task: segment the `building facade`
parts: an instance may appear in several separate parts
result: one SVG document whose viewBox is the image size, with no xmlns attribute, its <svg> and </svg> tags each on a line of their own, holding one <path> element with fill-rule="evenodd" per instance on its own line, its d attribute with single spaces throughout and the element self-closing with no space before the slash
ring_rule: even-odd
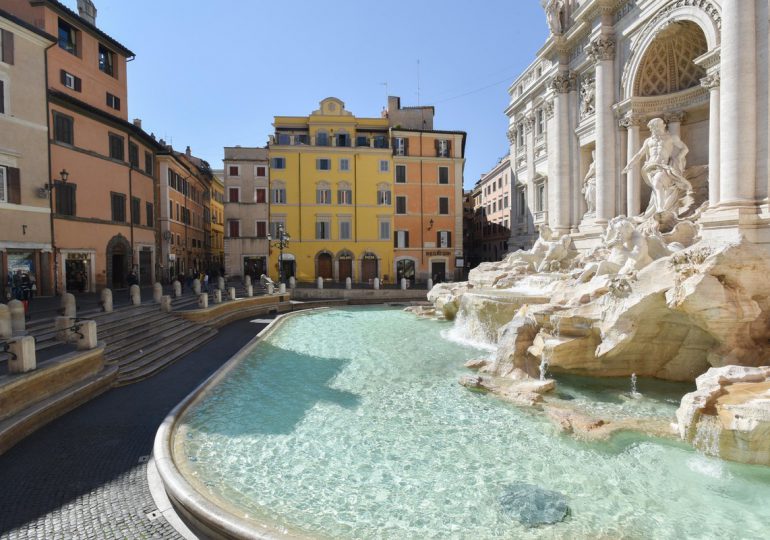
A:
<svg viewBox="0 0 770 540">
<path fill-rule="evenodd" d="M 255 279 L 268 272 L 269 241 L 269 210 L 268 205 L 269 181 L 268 148 L 246 147 L 225 147 L 224 166 L 224 215 L 226 248 L 225 253 L 225 271 L 228 276 L 237 276 L 243 278 L 246 274 Z"/>
<path fill-rule="evenodd" d="M 477 182 L 473 189 L 474 212 L 473 237 L 476 250 L 474 256 L 482 261 L 497 261 L 502 259 L 509 249 L 509 241 L 511 230 L 511 225 L 516 218 L 512 209 L 513 179 L 509 156 L 505 156 L 492 170 L 482 176 Z"/>
<path fill-rule="evenodd" d="M 703 205 L 700 221 L 700 236 L 729 239 L 741 236 L 762 244 L 770 241 L 768 225 L 768 132 L 768 5 L 763 1 L 625 0 L 560 0 L 546 4 L 551 34 L 534 61 L 511 85 L 508 110 L 511 163 L 516 177 L 515 189 L 522 194 L 523 206 L 514 205 L 521 225 L 512 229 L 511 248 L 528 246 L 536 236 L 536 226 L 547 223 L 556 234 L 570 233 L 580 250 L 593 246 L 609 220 L 618 215 L 639 216 L 653 202 L 652 191 L 638 160 L 632 160 L 650 135 L 649 120 L 661 118 L 670 134 L 687 145 L 685 178 L 692 188 L 690 195 Z"/>
<path fill-rule="evenodd" d="M 295 276 L 298 281 L 313 281 L 319 278 L 329 281 L 344 282 L 349 276 L 353 282 L 371 283 L 375 277 L 386 283 L 395 282 L 393 226 L 393 158 L 390 146 L 388 118 L 360 118 L 347 111 L 342 100 L 331 97 L 323 100 L 318 110 L 301 117 L 277 116 L 274 122 L 275 133 L 269 142 L 270 174 L 270 233 L 275 239 L 281 225 L 291 238 L 288 247 L 283 250 L 283 277 Z M 279 249 L 272 248 L 269 259 L 270 277 L 279 279 Z"/>
<path fill-rule="evenodd" d="M 35 279 L 39 294 L 53 294 L 53 262 L 50 225 L 51 215 L 46 188 L 49 184 L 45 56 L 47 48 L 57 42 L 55 38 L 30 24 L 0 9 L 0 224 L 0 299 L 5 302 L 14 292 L 14 280 L 18 285 L 24 276 Z"/>
<path fill-rule="evenodd" d="M 217 268 L 221 269 L 225 267 L 224 231 L 224 174 L 224 170 L 212 170 L 213 175 L 211 187 L 210 213 L 211 215 L 211 266 Z"/>
</svg>

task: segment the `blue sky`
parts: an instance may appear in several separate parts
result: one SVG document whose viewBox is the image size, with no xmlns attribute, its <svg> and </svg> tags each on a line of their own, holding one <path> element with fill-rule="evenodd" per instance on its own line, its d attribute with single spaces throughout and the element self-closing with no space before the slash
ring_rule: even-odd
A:
<svg viewBox="0 0 770 540">
<path fill-rule="evenodd" d="M 190 144 L 193 153 L 209 161 L 214 168 L 222 167 L 223 146 L 263 146 L 272 130 L 271 122 L 274 115 L 308 115 L 324 97 L 335 96 L 345 101 L 347 109 L 360 116 L 378 116 L 385 103 L 385 81 L 390 94 L 402 97 L 402 105 L 417 105 L 418 58 L 420 62 L 420 103 L 436 105 L 435 128 L 467 131 L 465 185 L 467 189 L 507 151 L 506 127 L 507 86 L 530 63 L 548 35 L 540 0 L 424 0 L 377 2 L 363 0 L 295 1 L 227 0 L 96 0 L 98 26 L 138 55 L 129 65 L 129 118 L 142 117 L 144 128 L 173 143 L 178 151 Z M 63 0 L 75 10 L 77 0 Z"/>
</svg>

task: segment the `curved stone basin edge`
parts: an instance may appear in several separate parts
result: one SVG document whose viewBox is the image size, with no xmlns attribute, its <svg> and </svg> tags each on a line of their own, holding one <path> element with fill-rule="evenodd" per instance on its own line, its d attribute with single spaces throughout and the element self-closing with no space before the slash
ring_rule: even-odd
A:
<svg viewBox="0 0 770 540">
<path fill-rule="evenodd" d="M 225 363 L 178 404 L 166 417 L 157 431 L 153 447 L 153 457 L 165 491 L 175 510 L 192 529 L 203 538 L 250 540 L 260 540 L 294 538 L 307 538 L 284 530 L 279 530 L 240 516 L 224 508 L 202 494 L 187 480 L 177 465 L 174 458 L 174 440 L 179 422 L 187 410 L 199 401 L 210 387 L 215 386 L 233 369 L 250 354 L 257 344 L 268 336 L 287 320 L 292 317 L 330 309 L 323 307 L 279 315 Z"/>
</svg>

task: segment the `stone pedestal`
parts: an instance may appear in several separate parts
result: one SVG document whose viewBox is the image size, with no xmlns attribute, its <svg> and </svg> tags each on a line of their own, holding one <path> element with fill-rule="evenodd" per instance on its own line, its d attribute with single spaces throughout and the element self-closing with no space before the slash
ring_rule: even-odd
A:
<svg viewBox="0 0 770 540">
<path fill-rule="evenodd" d="M 218 290 L 223 291 L 225 290 L 225 279 L 221 276 L 219 276 L 217 280 L 217 286 Z"/>
<path fill-rule="evenodd" d="M 182 293 L 182 289 L 181 284 L 178 280 L 174 280 L 172 284 L 175 299 L 181 297 Z"/>
<path fill-rule="evenodd" d="M 222 292 L 219 288 L 214 291 L 214 304 L 218 304 L 222 302 Z"/>
<path fill-rule="evenodd" d="M 284 283 L 280 283 L 279 286 L 279 293 L 281 294 L 285 294 L 286 292 L 286 284 Z"/>
<path fill-rule="evenodd" d="M 204 293 L 198 296 L 198 307 L 203 309 L 208 308 L 209 302 L 209 298 L 208 294 Z"/>
<path fill-rule="evenodd" d="M 248 286 L 252 285 L 251 275 L 246 275 L 244 278 L 244 287 L 248 287 Z"/>
<path fill-rule="evenodd" d="M 427 290 L 429 290 L 429 291 L 433 288 L 434 284 L 432 278 L 428 278 L 427 283 Z"/>
<path fill-rule="evenodd" d="M 162 295 L 160 302 L 160 308 L 161 312 L 165 312 L 167 313 L 172 311 L 172 299 L 170 295 Z"/>
<path fill-rule="evenodd" d="M 380 288 L 380 282 L 379 278 L 374 278 L 373 283 L 373 287 L 375 290 L 379 290 Z"/>
<path fill-rule="evenodd" d="M 23 335 L 25 332 L 25 312 L 23 302 L 13 299 L 8 304 L 8 308 L 10 312 L 11 323 L 11 327 L 13 335 Z"/>
<path fill-rule="evenodd" d="M 101 291 L 101 302 L 102 310 L 107 313 L 111 313 L 113 310 L 113 297 L 111 289 L 106 288 Z"/>
<path fill-rule="evenodd" d="M 324 283 L 323 279 L 322 277 L 318 277 L 317 280 L 317 288 L 319 289 L 323 289 Z"/>
<path fill-rule="evenodd" d="M 253 297 L 253 287 L 250 282 L 247 286 L 246 284 L 246 296 L 249 297 Z"/>
<path fill-rule="evenodd" d="M 75 318 L 76 316 L 76 300 L 73 294 L 69 293 L 66 293 L 62 295 L 60 307 L 61 307 L 61 314 L 65 316 Z"/>
<path fill-rule="evenodd" d="M 97 345 L 97 325 L 96 321 L 89 320 L 79 322 L 80 327 L 78 331 L 82 335 L 74 334 L 77 338 L 76 345 L 78 350 L 89 350 L 94 349 Z"/>
<path fill-rule="evenodd" d="M 73 332 L 72 332 L 71 328 L 74 322 L 74 319 L 69 317 L 64 316 L 60 316 L 55 318 L 55 322 L 56 340 L 64 342 L 68 342 L 72 341 Z"/>
<path fill-rule="evenodd" d="M 156 303 L 160 303 L 163 296 L 163 292 L 162 285 L 159 283 L 155 283 L 153 287 L 153 301 Z"/>
<path fill-rule="evenodd" d="M 266 290 L 268 295 L 272 295 L 274 292 L 274 284 L 272 283 L 268 283 L 266 287 Z"/>
<path fill-rule="evenodd" d="M 10 309 L 4 304 L 0 304 L 0 338 L 10 338 L 12 335 L 12 329 Z"/>
<path fill-rule="evenodd" d="M 401 290 L 406 290 L 407 288 L 407 282 L 406 278 L 401 278 L 400 285 Z"/>
<path fill-rule="evenodd" d="M 347 277 L 345 281 L 345 286 L 346 290 L 351 290 L 352 288 L 352 279 L 349 277 Z"/>
<path fill-rule="evenodd" d="M 13 340 L 9 344 L 9 351 L 13 356 L 9 357 L 8 364 L 8 373 L 15 374 L 33 371 L 36 367 L 35 339 L 31 336 L 24 336 Z"/>
<path fill-rule="evenodd" d="M 201 293 L 201 284 L 200 280 L 197 278 L 193 280 L 192 285 L 193 293 L 197 295 Z"/>
<path fill-rule="evenodd" d="M 228 299 L 232 301 L 232 300 L 236 300 L 236 290 L 234 287 L 230 287 L 228 290 Z"/>
<path fill-rule="evenodd" d="M 291 276 L 289 279 L 289 286 L 292 290 L 296 288 L 296 280 L 294 276 Z"/>
<path fill-rule="evenodd" d="M 131 285 L 130 290 L 130 301 L 131 305 L 141 305 L 141 293 L 140 289 L 138 285 Z"/>
</svg>

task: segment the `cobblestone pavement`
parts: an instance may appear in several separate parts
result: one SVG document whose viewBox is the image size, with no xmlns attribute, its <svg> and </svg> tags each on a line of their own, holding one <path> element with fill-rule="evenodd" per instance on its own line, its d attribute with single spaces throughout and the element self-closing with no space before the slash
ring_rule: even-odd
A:
<svg viewBox="0 0 770 540">
<path fill-rule="evenodd" d="M 0 540 L 30 539 L 61 540 L 80 539 L 171 539 L 180 538 L 162 516 L 152 519 L 146 515 L 156 509 L 148 488 L 145 462 L 151 452 L 156 429 L 171 409 L 266 325 L 242 320 L 222 328 L 214 339 L 148 380 L 109 391 L 49 424 L 20 443 L 0 457 Z"/>
</svg>

